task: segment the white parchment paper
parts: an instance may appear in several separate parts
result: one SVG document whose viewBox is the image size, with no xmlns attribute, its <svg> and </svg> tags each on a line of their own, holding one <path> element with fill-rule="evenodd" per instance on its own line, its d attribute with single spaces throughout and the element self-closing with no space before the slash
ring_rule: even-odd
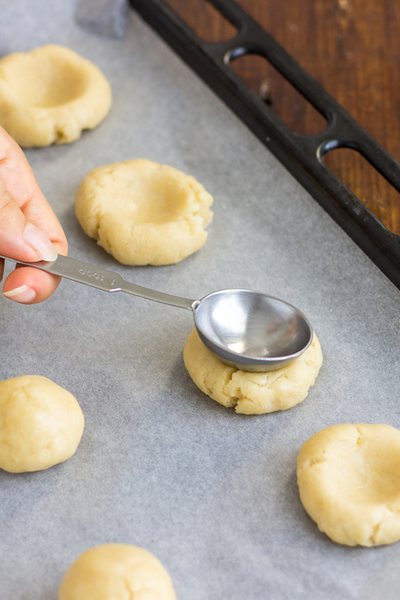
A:
<svg viewBox="0 0 400 600">
<path fill-rule="evenodd" d="M 66 45 L 94 62 L 110 80 L 114 97 L 112 112 L 98 128 L 69 145 L 26 151 L 39 183 L 66 231 L 72 256 L 119 272 L 130 281 L 193 299 L 225 287 L 245 287 L 265 291 L 294 303 L 309 316 L 321 341 L 325 359 L 319 376 L 305 401 L 291 410 L 257 417 L 240 416 L 207 398 L 192 384 L 182 361 L 182 350 L 192 326 L 190 313 L 121 294 L 108 294 L 65 280 L 47 302 L 27 308 L 0 297 L 1 379 L 32 373 L 46 376 L 76 395 L 87 423 L 80 446 L 71 460 L 43 472 L 15 475 L 0 471 L 0 600 L 55 600 L 62 574 L 84 549 L 107 542 L 132 543 L 155 553 L 170 573 L 180 600 L 351 600 L 398 599 L 400 591 L 400 544 L 373 549 L 347 548 L 335 544 L 319 532 L 300 504 L 295 475 L 296 456 L 301 445 L 315 432 L 332 424 L 348 422 L 387 423 L 400 428 L 399 393 L 399 292 L 216 96 L 172 52 L 132 10 L 123 39 L 95 35 L 74 22 L 76 3 L 70 0 L 0 1 L 0 55 L 27 50 L 49 42 Z M 122 267 L 83 233 L 74 215 L 74 196 L 83 177 L 94 167 L 133 158 L 146 158 L 174 166 L 196 177 L 214 197 L 214 217 L 205 247 L 178 265 L 159 268 Z"/>
</svg>

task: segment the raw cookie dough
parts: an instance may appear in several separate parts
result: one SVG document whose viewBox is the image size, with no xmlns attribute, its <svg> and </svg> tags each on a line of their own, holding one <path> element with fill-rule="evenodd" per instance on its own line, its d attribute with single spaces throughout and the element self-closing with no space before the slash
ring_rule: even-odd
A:
<svg viewBox="0 0 400 600">
<path fill-rule="evenodd" d="M 91 549 L 83 553 L 72 565 L 67 571 L 62 579 L 59 591 L 58 600 L 124 600 L 128 599 L 137 600 L 176 600 L 176 596 L 170 576 L 160 561 L 154 556 L 141 548 L 125 544 L 105 544 Z"/>
<path fill-rule="evenodd" d="M 60 144 L 72 142 L 80 137 L 82 130 L 95 128 L 105 117 L 110 109 L 112 100 L 110 85 L 98 68 L 92 63 L 69 49 L 58 45 L 46 45 L 25 53 L 14 53 L 6 56 L 0 60 L 0 124 L 22 147 L 45 146 L 53 143 Z"/>
<path fill-rule="evenodd" d="M 216 401 L 228 408 L 233 407 L 237 413 L 248 414 L 262 414 L 290 408 L 304 400 L 308 393 L 309 389 L 314 383 L 322 362 L 322 354 L 319 342 L 315 334 L 311 345 L 303 354 L 290 364 L 277 370 L 263 373 L 247 372 L 227 365 L 222 362 L 203 344 L 194 328 L 188 338 L 183 354 L 185 365 L 192 379 L 199 389 Z"/>
<path fill-rule="evenodd" d="M 22 376 L 6 380 L 0 382 L 0 468 L 13 473 L 42 470 L 64 461 L 73 455 L 81 439 L 84 426 L 84 419 L 81 408 L 72 394 L 45 377 L 33 376 Z"/>
<path fill-rule="evenodd" d="M 300 449 L 297 462 L 297 476 L 301 501 L 306 511 L 317 524 L 319 529 L 336 542 L 347 545 L 373 546 L 392 543 L 400 540 L 400 431 L 392 426 L 380 424 L 343 424 L 329 427 L 320 431 L 311 437 Z"/>
<path fill-rule="evenodd" d="M 109 253 L 121 263 L 129 265 L 163 265 L 177 263 L 203 246 L 208 235 L 204 229 L 212 219 L 212 213 L 209 209 L 213 200 L 211 196 L 196 179 L 170 166 L 160 164 L 144 159 L 136 159 L 97 168 L 90 172 L 83 181 L 76 195 L 76 216 L 84 231 Z"/>
</svg>

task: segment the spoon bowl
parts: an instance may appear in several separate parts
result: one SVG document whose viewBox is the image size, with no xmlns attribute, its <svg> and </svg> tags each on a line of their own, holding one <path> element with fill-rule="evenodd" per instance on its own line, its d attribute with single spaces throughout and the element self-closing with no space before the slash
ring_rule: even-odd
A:
<svg viewBox="0 0 400 600">
<path fill-rule="evenodd" d="M 304 352 L 309 346 L 312 340 L 313 332 L 312 327 L 307 318 L 298 309 L 284 301 L 263 293 L 241 289 L 230 289 L 211 293 L 193 305 L 194 320 L 197 331 L 204 344 L 225 363 L 240 369 L 250 371 L 268 371 L 280 368 L 290 363 Z"/>
</svg>

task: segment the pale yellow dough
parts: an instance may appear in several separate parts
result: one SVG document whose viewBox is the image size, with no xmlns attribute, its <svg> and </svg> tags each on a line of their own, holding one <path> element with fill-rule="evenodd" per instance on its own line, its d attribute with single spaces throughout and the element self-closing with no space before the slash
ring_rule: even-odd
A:
<svg viewBox="0 0 400 600">
<path fill-rule="evenodd" d="M 400 431 L 392 426 L 380 424 L 342 424 L 326 428 L 313 435 L 300 449 L 297 462 L 297 476 L 301 501 L 306 511 L 317 524 L 319 529 L 337 543 L 348 545 L 374 546 L 393 543 L 400 540 Z"/>
<path fill-rule="evenodd" d="M 212 219 L 212 213 L 209 208 L 213 200 L 211 196 L 196 179 L 170 166 L 160 164 L 144 159 L 136 159 L 97 168 L 90 172 L 83 181 L 76 195 L 76 216 L 84 231 L 109 253 L 121 263 L 129 265 L 163 265 L 177 263 L 203 246 L 208 235 L 204 229 Z"/>
<path fill-rule="evenodd" d="M 82 436 L 84 425 L 83 413 L 75 397 L 70 393 L 44 376 L 22 376 L 6 380 L 0 382 L 0 468 L 15 473 L 46 469 L 68 459 L 74 454 Z"/>
<path fill-rule="evenodd" d="M 106 544 L 92 548 L 81 555 L 66 572 L 61 582 L 59 590 L 58 600 L 176 600 L 176 596 L 170 576 L 160 561 L 153 555 L 138 547 L 125 544 Z"/>
<path fill-rule="evenodd" d="M 0 124 L 22 147 L 45 146 L 55 143 L 60 144 L 72 142 L 80 137 L 82 130 L 95 128 L 106 116 L 110 109 L 112 101 L 111 88 L 106 78 L 94 64 L 66 47 L 55 45 L 46 45 L 25 53 L 14 53 L 6 56 L 0 60 Z"/>
<path fill-rule="evenodd" d="M 263 373 L 247 372 L 227 365 L 222 362 L 203 344 L 194 328 L 189 336 L 183 352 L 184 363 L 192 379 L 199 389 L 216 401 L 228 408 L 234 407 L 237 413 L 248 414 L 263 414 L 290 408 L 304 400 L 308 393 L 309 389 L 314 383 L 322 363 L 322 354 L 319 342 L 315 334 L 311 345 L 302 355 L 289 365 L 277 370 Z"/>
</svg>

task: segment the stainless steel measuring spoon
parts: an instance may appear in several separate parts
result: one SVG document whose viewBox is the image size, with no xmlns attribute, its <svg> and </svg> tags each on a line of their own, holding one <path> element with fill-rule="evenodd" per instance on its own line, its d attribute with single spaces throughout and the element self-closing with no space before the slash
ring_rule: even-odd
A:
<svg viewBox="0 0 400 600">
<path fill-rule="evenodd" d="M 34 267 L 53 274 L 109 292 L 121 291 L 147 299 L 192 311 L 196 329 L 204 344 L 222 361 L 241 370 L 262 372 L 278 369 L 290 363 L 304 352 L 311 344 L 313 333 L 312 326 L 303 313 L 289 303 L 263 293 L 242 289 L 230 289 L 213 292 L 198 301 L 176 296 L 153 290 L 128 282 L 119 274 L 72 258 L 59 255 L 56 261 L 28 263 L 0 256 L 26 266 Z"/>
</svg>

